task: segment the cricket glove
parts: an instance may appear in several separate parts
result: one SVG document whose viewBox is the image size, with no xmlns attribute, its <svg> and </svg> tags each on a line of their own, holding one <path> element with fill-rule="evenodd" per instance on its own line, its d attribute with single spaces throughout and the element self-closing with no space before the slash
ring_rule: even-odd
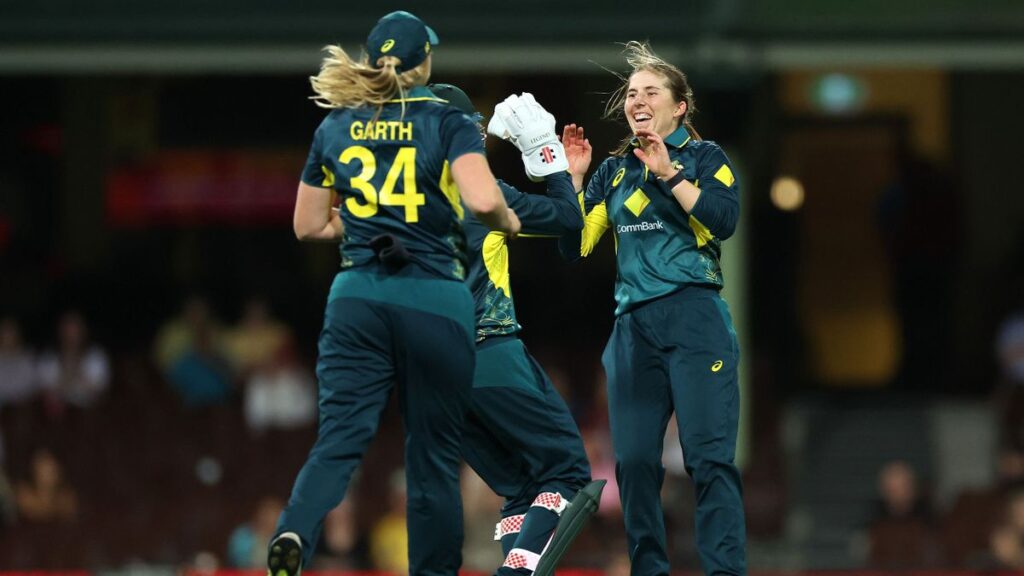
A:
<svg viewBox="0 0 1024 576">
<path fill-rule="evenodd" d="M 526 173 L 534 181 L 539 181 L 552 174 L 569 169 L 563 146 L 555 134 L 555 118 L 538 103 L 530 92 L 521 95 L 512 95 L 496 105 L 494 113 L 487 127 L 488 133 L 511 142 L 521 151 Z"/>
</svg>

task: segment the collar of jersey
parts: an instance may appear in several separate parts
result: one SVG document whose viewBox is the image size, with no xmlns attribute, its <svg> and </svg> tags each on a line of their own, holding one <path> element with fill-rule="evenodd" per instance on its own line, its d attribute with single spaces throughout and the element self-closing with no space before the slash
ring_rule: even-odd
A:
<svg viewBox="0 0 1024 576">
<path fill-rule="evenodd" d="M 682 125 L 664 139 L 666 143 L 677 148 L 681 148 L 689 142 L 691 138 L 685 127 Z M 634 138 L 631 142 L 632 146 L 635 147 L 639 146 L 639 142 L 637 138 Z"/>
<path fill-rule="evenodd" d="M 423 86 L 416 86 L 406 92 L 406 97 L 393 99 L 388 101 L 390 103 L 415 102 L 420 101 L 432 101 L 436 102 L 447 103 L 447 101 L 436 96 L 425 87 Z"/>
</svg>

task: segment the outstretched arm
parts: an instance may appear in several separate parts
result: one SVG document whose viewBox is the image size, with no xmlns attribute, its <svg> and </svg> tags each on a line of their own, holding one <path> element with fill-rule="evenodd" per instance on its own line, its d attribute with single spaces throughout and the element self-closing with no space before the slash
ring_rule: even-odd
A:
<svg viewBox="0 0 1024 576">
<path fill-rule="evenodd" d="M 521 226 L 515 212 L 508 207 L 485 158 L 482 154 L 470 153 L 458 157 L 451 166 L 452 175 L 465 205 L 486 225 L 493 230 L 504 233 L 510 238 L 514 238 L 518 235 Z"/>
<path fill-rule="evenodd" d="M 578 235 L 583 227 L 582 212 L 573 187 L 571 178 L 568 173 L 562 172 L 547 176 L 547 195 L 531 194 L 524 193 L 502 182 L 500 184 L 510 207 L 516 212 L 522 224 L 524 236 L 545 237 L 553 237 L 567 235 Z"/>
</svg>

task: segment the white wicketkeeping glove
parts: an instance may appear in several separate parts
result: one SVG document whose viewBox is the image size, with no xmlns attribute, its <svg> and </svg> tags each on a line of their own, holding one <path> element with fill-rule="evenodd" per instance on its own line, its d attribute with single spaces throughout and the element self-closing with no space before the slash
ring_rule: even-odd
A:
<svg viewBox="0 0 1024 576">
<path fill-rule="evenodd" d="M 526 172 L 531 180 L 538 181 L 551 174 L 568 170 L 568 164 L 563 147 L 555 133 L 555 118 L 538 103 L 530 93 L 524 93 L 520 96 L 512 95 L 497 105 L 487 128 L 489 133 L 503 139 L 511 141 L 521 152 Z"/>
</svg>

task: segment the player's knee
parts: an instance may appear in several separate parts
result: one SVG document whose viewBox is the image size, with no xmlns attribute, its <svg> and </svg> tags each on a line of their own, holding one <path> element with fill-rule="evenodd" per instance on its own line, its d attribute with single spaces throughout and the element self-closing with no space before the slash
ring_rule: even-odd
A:
<svg viewBox="0 0 1024 576">
<path fill-rule="evenodd" d="M 582 488 L 592 480 L 589 467 L 584 459 L 582 466 L 578 466 L 570 472 L 560 474 L 555 478 L 542 482 L 539 487 L 538 493 L 549 492 L 558 493 L 564 498 L 570 499 Z"/>
<path fill-rule="evenodd" d="M 637 475 L 658 475 L 663 466 L 659 455 L 637 452 L 623 455 L 617 458 L 616 467 L 616 472 L 618 477 Z"/>
<path fill-rule="evenodd" d="M 726 458 L 722 457 L 718 458 L 710 457 L 712 458 L 704 458 L 694 459 L 690 461 L 688 467 L 692 478 L 695 484 L 699 486 L 706 485 L 722 480 L 732 483 L 739 480 L 739 472 L 731 458 Z"/>
</svg>

